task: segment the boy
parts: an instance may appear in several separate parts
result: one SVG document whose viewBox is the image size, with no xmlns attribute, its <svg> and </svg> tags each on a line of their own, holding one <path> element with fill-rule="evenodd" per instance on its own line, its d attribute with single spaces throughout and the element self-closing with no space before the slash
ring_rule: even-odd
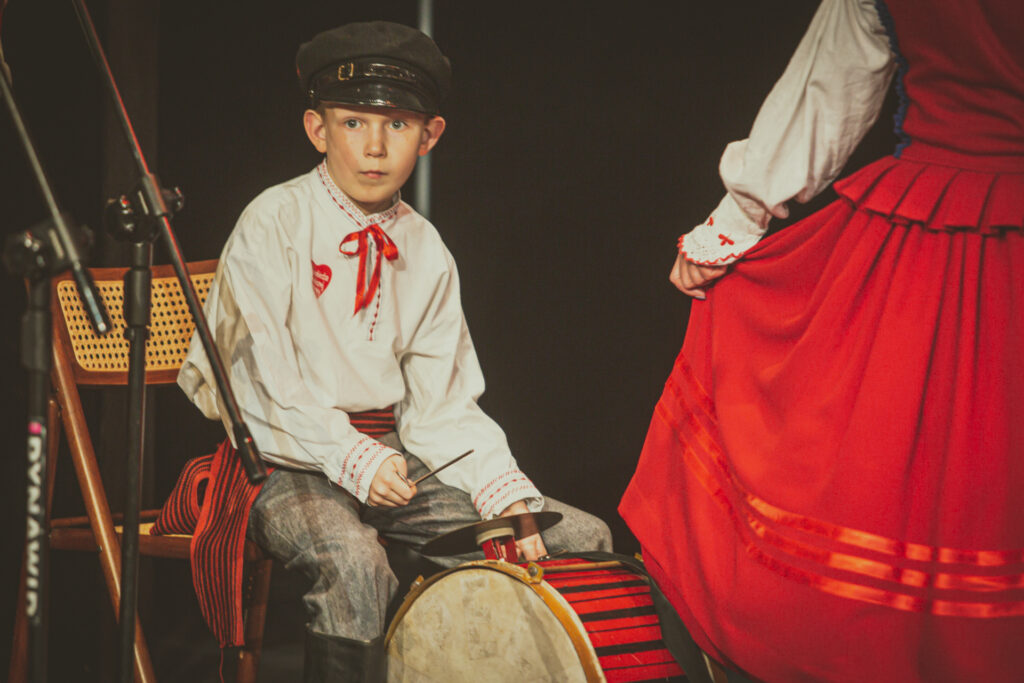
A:
<svg viewBox="0 0 1024 683">
<path fill-rule="evenodd" d="M 308 98 L 303 123 L 311 144 L 326 157 L 314 171 L 265 191 L 245 209 L 224 250 L 206 309 L 246 422 L 266 459 L 276 466 L 252 505 L 247 534 L 289 567 L 302 571 L 313 583 L 304 600 L 308 611 L 306 680 L 360 680 L 381 675 L 385 612 L 397 584 L 377 534 L 419 547 L 437 535 L 484 518 L 544 509 L 562 512 L 564 520 L 543 534 L 519 540 L 520 552 L 529 560 L 556 550 L 611 550 L 610 533 L 601 520 L 542 495 L 517 467 L 500 428 L 476 406 L 484 384 L 461 309 L 457 268 L 433 226 L 397 198 L 419 157 L 435 147 L 446 126 L 437 108 L 451 84 L 449 63 L 428 36 L 402 25 L 375 22 L 347 25 L 319 34 L 297 52 L 298 75 Z M 193 344 L 178 383 L 209 418 L 220 417 L 215 390 L 202 348 Z M 410 481 L 470 448 L 475 453 L 416 487 Z"/>
</svg>

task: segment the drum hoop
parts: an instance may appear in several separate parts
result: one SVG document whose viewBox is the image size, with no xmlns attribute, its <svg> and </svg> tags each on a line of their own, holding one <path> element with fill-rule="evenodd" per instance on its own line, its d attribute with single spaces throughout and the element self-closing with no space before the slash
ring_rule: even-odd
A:
<svg viewBox="0 0 1024 683">
<path fill-rule="evenodd" d="M 578 616 L 563 596 L 548 583 L 532 577 L 526 569 L 505 561 L 488 559 L 464 563 L 433 575 L 429 578 L 413 584 L 391 622 L 385 638 L 385 649 L 389 646 L 398 625 L 417 597 L 433 584 L 448 575 L 466 569 L 477 568 L 501 572 L 532 588 L 558 620 L 569 637 L 578 656 L 588 682 L 597 682 L 606 680 L 595 651 Z M 585 564 L 579 564 L 580 571 L 587 568 Z"/>
</svg>

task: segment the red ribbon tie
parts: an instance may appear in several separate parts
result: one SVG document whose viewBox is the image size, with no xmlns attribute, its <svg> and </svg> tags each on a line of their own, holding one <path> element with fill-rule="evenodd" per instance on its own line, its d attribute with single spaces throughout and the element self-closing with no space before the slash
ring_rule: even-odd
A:
<svg viewBox="0 0 1024 683">
<path fill-rule="evenodd" d="M 354 310 L 354 314 L 363 308 L 367 307 L 377 291 L 380 283 L 382 256 L 391 261 L 397 259 L 399 255 L 397 247 L 388 235 L 382 230 L 378 224 L 374 223 L 361 230 L 348 234 L 339 245 L 339 252 L 349 256 L 359 255 L 358 279 Z M 374 269 L 367 283 L 366 265 L 368 250 L 368 242 L 371 237 L 376 245 Z M 346 245 L 353 242 L 356 246 L 346 249 Z"/>
</svg>

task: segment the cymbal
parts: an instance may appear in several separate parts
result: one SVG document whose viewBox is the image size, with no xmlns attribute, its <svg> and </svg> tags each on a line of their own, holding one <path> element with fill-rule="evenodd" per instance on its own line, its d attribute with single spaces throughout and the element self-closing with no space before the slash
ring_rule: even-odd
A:
<svg viewBox="0 0 1024 683">
<path fill-rule="evenodd" d="M 515 539 L 520 539 L 550 528 L 562 519 L 562 513 L 549 511 L 534 513 L 524 513 L 482 521 L 459 528 L 436 537 L 423 546 L 420 553 L 430 556 L 451 556 L 473 552 L 480 549 L 476 538 L 482 533 L 504 527 L 511 527 Z"/>
</svg>

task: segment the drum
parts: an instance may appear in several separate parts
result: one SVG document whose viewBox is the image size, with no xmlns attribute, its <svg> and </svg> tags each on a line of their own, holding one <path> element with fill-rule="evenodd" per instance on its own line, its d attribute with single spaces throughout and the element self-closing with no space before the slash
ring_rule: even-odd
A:
<svg viewBox="0 0 1024 683">
<path fill-rule="evenodd" d="M 578 559 L 560 559 L 521 564 L 490 560 L 466 563 L 415 583 L 394 618 L 386 636 L 389 681 L 433 681 L 447 683 L 494 681 L 548 681 L 555 683 L 582 681 L 635 682 L 640 681 L 685 681 L 683 673 L 662 642 L 661 627 L 653 605 L 647 580 L 626 564 L 617 561 L 591 562 Z"/>
</svg>

